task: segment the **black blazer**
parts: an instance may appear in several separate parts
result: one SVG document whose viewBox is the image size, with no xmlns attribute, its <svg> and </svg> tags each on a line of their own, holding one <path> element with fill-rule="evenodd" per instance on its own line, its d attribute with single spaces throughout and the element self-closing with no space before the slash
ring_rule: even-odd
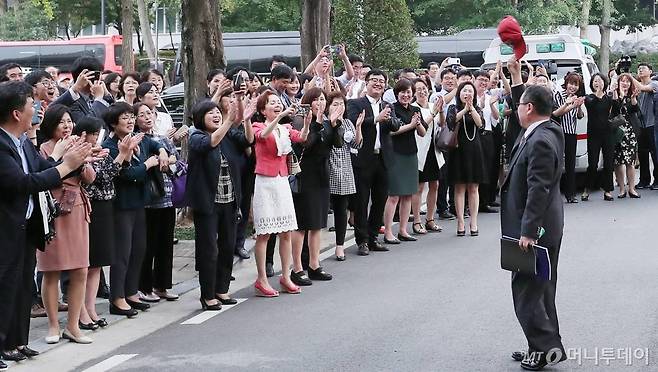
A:
<svg viewBox="0 0 658 372">
<path fill-rule="evenodd" d="M 196 212 L 209 214 L 213 211 L 219 178 L 222 150 L 221 143 L 227 139 L 223 139 L 218 146 L 212 148 L 210 134 L 204 131 L 197 130 L 190 136 L 189 143 L 188 170 L 185 194 L 189 206 Z M 238 167 L 232 159 L 225 155 L 229 165 L 229 170 L 235 195 L 235 206 L 240 205 L 241 199 L 241 190 L 239 176 L 240 175 Z"/>
<path fill-rule="evenodd" d="M 52 189 L 60 186 L 62 182 L 59 174 L 52 163 L 40 156 L 37 150 L 30 141 L 26 141 L 23 147 L 30 173 L 26 175 L 23 170 L 20 155 L 12 140 L 4 131 L 0 130 L 0 237 L 0 265 L 13 262 L 10 258 L 14 255 L 17 249 L 25 249 L 25 232 L 27 225 L 26 217 L 29 196 L 33 197 L 34 208 L 30 220 L 41 221 L 41 214 L 38 201 L 38 192 Z M 45 245 L 43 226 L 39 223 L 34 223 L 30 225 L 37 227 L 37 231 L 30 231 L 30 242 L 36 245 L 39 249 L 43 250 Z"/>
<path fill-rule="evenodd" d="M 357 99 L 349 100 L 347 106 L 347 117 L 355 124 L 359 115 L 365 108 L 365 117 L 362 127 L 363 144 L 353 162 L 353 166 L 358 168 L 370 166 L 375 159 L 374 151 L 375 140 L 377 132 L 374 120 L 375 119 L 370 102 L 366 96 Z M 390 132 L 395 132 L 400 128 L 401 124 L 399 120 L 395 118 L 392 109 L 391 114 L 391 119 L 380 123 L 380 133 L 381 153 L 384 159 L 385 164 L 389 163 L 392 155 L 392 142 Z M 385 107 L 382 100 L 380 106 L 380 112 Z"/>
<path fill-rule="evenodd" d="M 93 116 L 102 119 L 103 114 L 107 111 L 107 107 L 102 103 L 94 99 L 90 104 L 88 99 L 81 95 L 78 100 L 74 100 L 69 90 L 66 90 L 64 94 L 57 98 L 53 103 L 62 104 L 70 108 L 71 117 L 74 123 L 76 123 L 85 116 Z M 114 103 L 114 99 L 110 96 L 105 96 L 104 99 L 108 104 Z"/>
<path fill-rule="evenodd" d="M 542 123 L 533 130 L 525 141 L 521 140 L 522 134 L 512 150 L 509 172 L 501 188 L 501 234 L 517 238 L 525 236 L 539 240 L 539 245 L 559 248 L 562 238 L 564 222 L 563 202 L 560 192 L 560 180 L 564 166 L 564 137 L 561 126 L 549 120 Z M 539 237 L 540 227 L 545 230 L 544 236 Z"/>
</svg>

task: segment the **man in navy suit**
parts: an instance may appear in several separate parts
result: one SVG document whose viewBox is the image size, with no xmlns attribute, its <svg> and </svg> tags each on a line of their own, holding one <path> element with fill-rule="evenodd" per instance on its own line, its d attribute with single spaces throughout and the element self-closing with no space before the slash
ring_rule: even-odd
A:
<svg viewBox="0 0 658 372">
<path fill-rule="evenodd" d="M 513 352 L 512 358 L 521 362 L 521 368 L 528 370 L 542 370 L 548 363 L 552 364 L 565 360 L 566 354 L 560 337 L 555 299 L 557 276 L 557 267 L 563 232 L 564 221 L 563 204 L 560 192 L 560 180 L 564 167 L 564 137 L 561 127 L 550 119 L 553 108 L 552 92 L 548 88 L 536 85 L 525 87 L 522 82 L 519 61 L 513 59 L 508 62 L 508 68 L 512 76 L 512 94 L 516 104 L 519 121 L 523 129 L 512 148 L 509 172 L 501 188 L 501 229 L 503 235 L 520 239 L 519 248 L 526 251 L 533 245 L 537 244 L 548 248 L 552 275 L 548 281 L 535 276 L 516 272 L 512 274 L 512 291 L 515 313 L 528 342 L 528 352 Z"/>
<path fill-rule="evenodd" d="M 0 293 L 0 349 L 4 360 L 20 360 L 36 354 L 26 346 L 32 300 L 32 286 L 35 263 L 35 249 L 45 249 L 44 230 L 38 192 L 55 188 L 61 184 L 62 178 L 78 169 L 91 154 L 91 144 L 75 140 L 60 162 L 53 163 L 41 157 L 32 142 L 27 138 L 26 133 L 30 128 L 34 111 L 32 94 L 34 89 L 24 82 L 12 81 L 0 84 L 0 222 Z"/>
</svg>

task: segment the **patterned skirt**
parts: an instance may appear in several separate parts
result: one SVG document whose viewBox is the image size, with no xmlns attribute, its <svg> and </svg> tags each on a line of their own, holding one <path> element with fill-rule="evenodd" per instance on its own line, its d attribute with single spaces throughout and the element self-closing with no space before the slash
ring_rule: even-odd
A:
<svg viewBox="0 0 658 372">
<path fill-rule="evenodd" d="M 287 177 L 278 176 L 274 177 L 256 175 L 253 202 L 253 219 L 256 235 L 273 234 L 284 232 L 298 230 L 295 209 L 292 195 L 289 183 Z"/>
</svg>

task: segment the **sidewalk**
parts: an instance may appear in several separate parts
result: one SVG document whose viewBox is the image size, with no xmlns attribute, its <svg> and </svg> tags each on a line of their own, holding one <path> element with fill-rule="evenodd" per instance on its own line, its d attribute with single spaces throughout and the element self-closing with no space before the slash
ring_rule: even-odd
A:
<svg viewBox="0 0 658 372">
<path fill-rule="evenodd" d="M 173 292 L 183 295 L 194 290 L 199 287 L 198 274 L 195 269 L 194 240 L 181 240 L 174 248 L 173 277 Z M 30 325 L 30 347 L 42 353 L 52 350 L 69 342 L 63 340 L 56 344 L 46 344 L 44 340 L 48 330 L 48 323 L 47 318 L 32 318 Z M 236 292 L 246 285 L 244 280 L 240 280 L 240 274 L 245 275 L 246 272 L 256 272 L 254 252 L 255 239 L 247 238 L 246 247 L 251 253 L 251 259 L 244 260 L 234 257 L 234 268 L 233 272 L 237 279 L 235 283 L 239 283 L 242 285 L 232 285 L 231 292 Z M 109 314 L 109 301 L 104 299 L 97 299 L 97 310 L 99 315 L 108 321 L 108 328 L 127 318 Z M 335 234 L 324 229 L 321 236 L 321 252 L 335 248 Z M 96 331 L 82 331 L 96 339 L 104 337 L 101 329 Z M 169 306 L 176 306 L 176 302 L 161 301 L 152 305 L 152 310 L 162 305 Z M 60 329 L 64 329 L 66 322 L 66 312 L 59 312 Z M 354 230 L 348 227 L 347 233 L 345 238 L 347 247 L 354 234 Z M 275 270 L 280 271 L 279 255 L 275 253 Z M 148 320 L 149 313 L 140 312 L 138 318 Z M 333 218 L 330 214 L 328 222 L 329 226 L 333 226 Z M 109 278 L 109 270 L 105 269 L 106 278 Z M 11 367 L 14 362 L 6 362 Z"/>
</svg>

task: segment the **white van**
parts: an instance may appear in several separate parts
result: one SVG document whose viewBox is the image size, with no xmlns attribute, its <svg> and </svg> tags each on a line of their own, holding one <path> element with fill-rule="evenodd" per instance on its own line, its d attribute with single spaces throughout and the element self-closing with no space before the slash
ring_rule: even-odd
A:
<svg viewBox="0 0 658 372">
<path fill-rule="evenodd" d="M 523 60 L 530 62 L 535 67 L 539 65 L 539 61 L 547 61 L 554 67 L 549 73 L 554 86 L 561 88 L 565 76 L 568 72 L 575 71 L 583 76 L 586 93 L 591 93 L 590 84 L 591 76 L 600 71 L 591 55 L 596 51 L 586 43 L 581 42 L 581 40 L 570 35 L 556 34 L 554 35 L 530 35 L 524 36 L 528 51 Z M 484 53 L 484 62 L 482 69 L 491 69 L 495 68 L 497 61 L 501 60 L 503 64 L 514 55 L 511 47 L 501 42 L 500 38 L 495 38 Z M 578 120 L 577 131 L 576 172 L 585 172 L 588 166 L 587 151 L 587 112 L 583 105 L 584 118 Z"/>
</svg>

